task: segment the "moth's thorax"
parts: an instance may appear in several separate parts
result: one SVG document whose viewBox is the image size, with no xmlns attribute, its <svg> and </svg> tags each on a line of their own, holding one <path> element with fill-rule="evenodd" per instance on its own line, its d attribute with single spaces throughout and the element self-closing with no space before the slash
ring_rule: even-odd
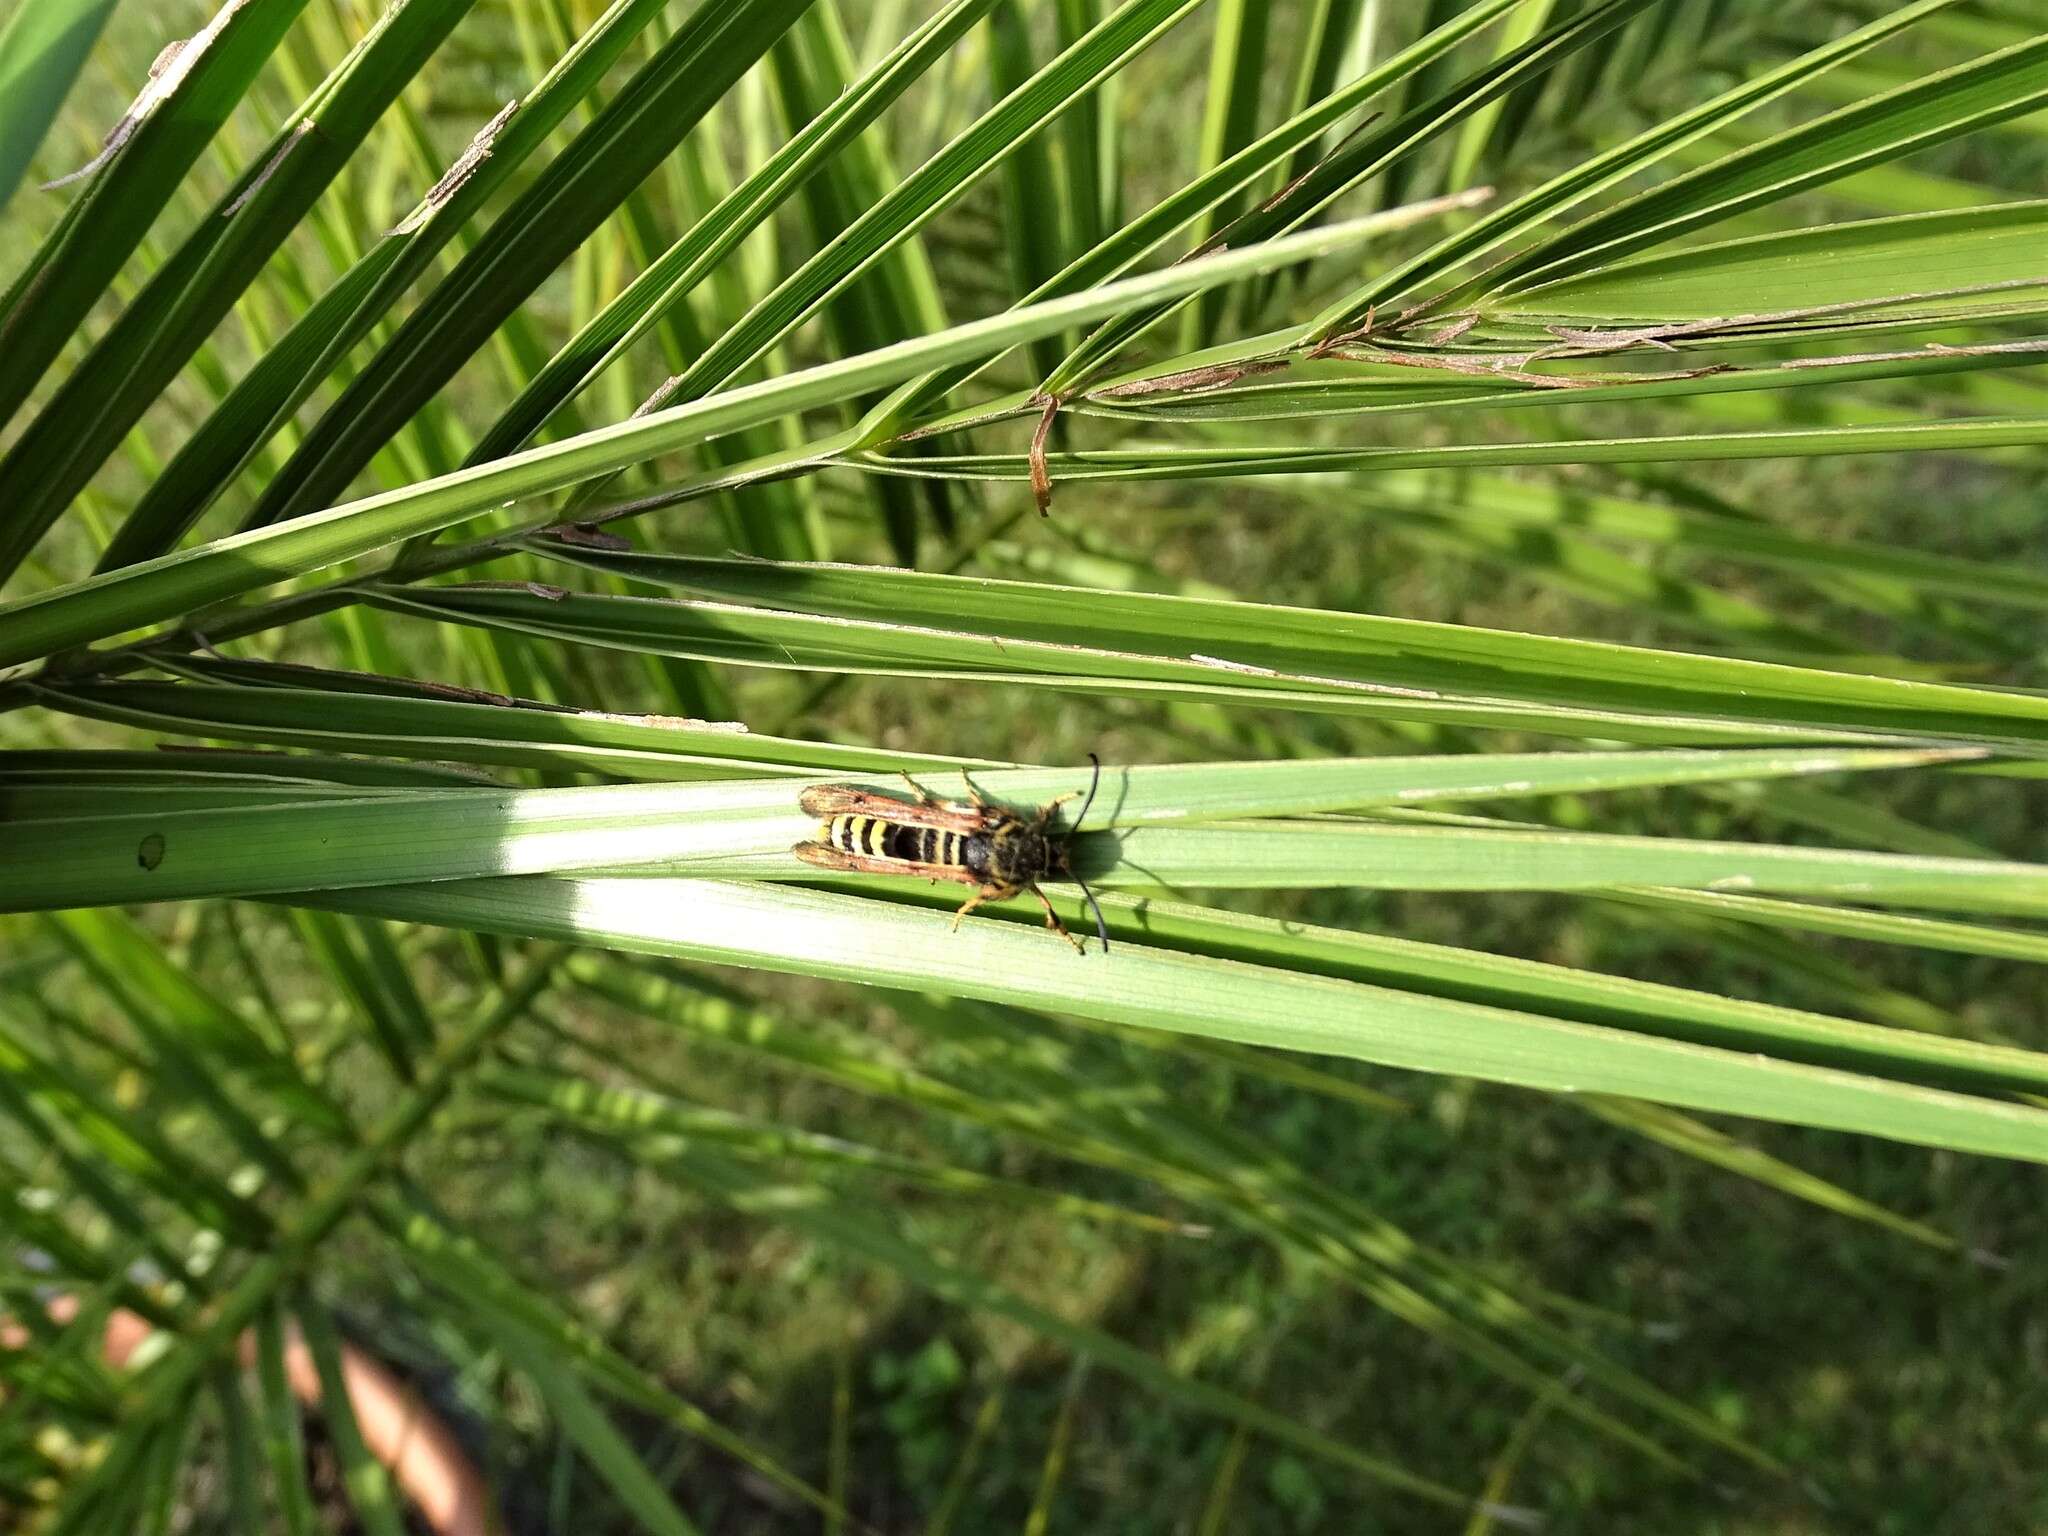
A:
<svg viewBox="0 0 2048 1536">
<path fill-rule="evenodd" d="M 1053 872 L 1056 867 L 1054 845 L 1044 834 L 1021 822 L 1013 822 L 994 829 L 986 835 L 987 851 L 985 875 L 993 883 L 1008 885 L 1029 885 Z M 982 838 L 969 839 L 969 861 L 972 868 L 972 845 Z"/>
</svg>

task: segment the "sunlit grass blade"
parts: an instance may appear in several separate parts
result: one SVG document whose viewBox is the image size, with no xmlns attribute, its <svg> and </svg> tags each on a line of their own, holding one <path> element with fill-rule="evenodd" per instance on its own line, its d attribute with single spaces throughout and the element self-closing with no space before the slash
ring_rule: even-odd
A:
<svg viewBox="0 0 2048 1536">
<path fill-rule="evenodd" d="M 1083 842 L 1076 853 L 1088 873 L 1111 883 L 1255 887 L 1347 885 L 1433 889 L 1593 889 L 1659 883 L 1848 894 L 1870 901 L 2029 911 L 2047 901 L 2048 875 L 2028 864 L 1491 828 L 1235 821 L 1209 830 L 1173 823 L 1400 803 L 1901 765 L 1930 760 L 1916 753 L 1619 754 L 1609 757 L 1397 759 L 1118 769 L 1107 776 L 1090 825 L 1129 829 Z M 519 790 L 477 789 L 125 814 L 19 822 L 0 852 L 0 909 L 26 909 L 630 867 L 804 879 L 812 871 L 787 853 L 817 829 L 797 803 L 800 784 L 771 780 Z M 1025 807 L 1088 784 L 1075 770 L 999 770 L 975 775 L 981 791 Z M 380 991 L 339 934 L 329 940 L 340 986 L 363 996 L 374 1018 Z M 395 1017 L 388 1035 L 398 1070 L 426 1039 Z"/>
<path fill-rule="evenodd" d="M 319 903 L 377 915 L 1000 1001 L 1016 997 L 1037 1008 L 1561 1092 L 1606 1092 L 1705 1111 L 1789 1122 L 2037 1162 L 2048 1161 L 2048 1112 L 1997 1101 L 1494 1008 L 1122 943 L 1108 955 L 1048 954 L 1056 939 L 1009 923 L 981 922 L 954 932 L 941 914 L 819 891 L 715 881 L 503 879 L 322 894 Z"/>
<path fill-rule="evenodd" d="M 1655 464 L 1912 452 L 1949 452 L 2048 445 L 2048 415 L 1885 425 L 1406 447 L 1325 447 L 1263 443 L 1238 447 L 1192 448 L 1163 444 L 1045 455 L 1044 471 L 1053 482 L 1186 480 L 1282 473 L 1374 472 L 1420 468 L 1459 471 L 1478 468 L 1578 464 Z M 1033 471 L 1026 454 L 936 455 L 915 459 L 866 453 L 857 462 L 878 472 L 1028 483 Z"/>
<path fill-rule="evenodd" d="M 1426 344 L 1341 361 L 1308 360 L 1276 351 L 1264 337 L 1128 372 L 1071 401 L 1073 411 L 1116 419 L 1209 422 L 1288 421 L 1428 412 L 1433 417 L 1508 409 L 1581 411 L 1612 402 L 1693 400 L 1695 414 L 1714 407 L 1716 396 L 1812 391 L 1798 403 L 1810 413 L 1845 395 L 1848 387 L 1886 380 L 1920 379 L 1936 390 L 1946 376 L 2039 366 L 2048 360 L 2048 344 L 2034 338 L 1832 355 L 1816 349 L 1832 340 L 1798 310 L 1702 321 L 1700 335 L 1688 334 L 1689 322 L 1673 322 L 1658 340 L 1699 360 L 1655 371 L 1603 369 L 1537 354 L 1573 350 L 1550 331 L 1518 333 L 1500 343 L 1528 349 L 1505 366 L 1497 351 Z M 961 425 L 978 425 L 1027 412 L 1028 402 L 1021 392 L 954 417 Z M 1938 331 L 1953 325 L 1953 316 L 1916 302 L 1910 316 L 1893 310 L 1899 330 Z M 1596 326 L 1584 343 L 1626 349 L 1642 339 L 1628 329 Z M 1772 341 L 1802 344 L 1808 354 L 1781 360 L 1744 355 Z M 1859 310 L 1849 310 L 1835 322 L 1845 331 L 1874 324 Z M 1883 419 L 1882 413 L 1865 406 L 1856 416 Z"/>
<path fill-rule="evenodd" d="M 1920 916 L 1724 892 L 1660 890 L 1616 894 L 1612 899 L 1690 910 L 1715 917 L 1888 944 L 1901 945 L 2048 965 L 2048 933 L 1937 919 Z"/>
<path fill-rule="evenodd" d="M 1726 843 L 1606 834 L 1412 826 L 1247 824 L 1234 827 L 1138 828 L 1114 836 L 1115 851 L 1076 850 L 1083 874 L 1117 884 L 1142 884 L 1148 872 L 1160 886 L 1216 889 L 1357 887 L 1391 889 L 1502 890 L 1584 890 L 1649 884 L 1823 897 L 1936 910 L 2048 917 L 2048 865 L 1950 859 L 1761 843 Z"/>
<path fill-rule="evenodd" d="M 2038 1093 L 2048 1086 L 2048 1056 L 1959 1038 L 1907 1033 L 1854 1020 L 1573 967 L 1363 931 L 1326 927 L 1153 898 L 1110 895 L 1102 904 L 1115 943 L 1140 942 L 1193 954 L 1237 960 L 1684 1041 L 1937 1086 L 1992 1093 Z M 914 889 L 897 897 L 944 912 L 955 903 Z M 1764 898 L 1728 898 L 1712 901 L 1760 903 Z"/>
</svg>

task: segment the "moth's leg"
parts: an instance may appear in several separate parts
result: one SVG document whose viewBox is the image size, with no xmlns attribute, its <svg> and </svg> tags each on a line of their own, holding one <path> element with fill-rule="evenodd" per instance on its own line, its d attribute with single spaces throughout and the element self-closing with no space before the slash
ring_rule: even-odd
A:
<svg viewBox="0 0 2048 1536">
<path fill-rule="evenodd" d="M 1054 814 L 1061 805 L 1082 797 L 1078 791 L 1056 797 L 1041 807 L 1033 823 L 1034 830 L 1043 831 L 1051 824 Z"/>
<path fill-rule="evenodd" d="M 1035 885 L 1029 888 L 1045 908 L 1048 928 L 1057 933 L 1075 946 L 1078 952 L 1085 955 L 1085 943 L 1073 935 L 1064 925 L 1049 900 L 1040 888 Z"/>
<path fill-rule="evenodd" d="M 1000 899 L 1008 893 L 1004 889 L 994 886 L 983 886 L 976 890 L 972 896 L 955 912 L 951 925 L 952 931 L 957 931 L 963 918 L 984 902 Z"/>
</svg>

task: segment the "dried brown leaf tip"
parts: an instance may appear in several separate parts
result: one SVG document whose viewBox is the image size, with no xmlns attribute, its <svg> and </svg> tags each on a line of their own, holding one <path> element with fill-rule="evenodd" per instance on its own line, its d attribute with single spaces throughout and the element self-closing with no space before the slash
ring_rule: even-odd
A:
<svg viewBox="0 0 2048 1536">
<path fill-rule="evenodd" d="M 422 200 L 392 232 L 401 234 L 415 231 L 450 201 L 489 159 L 497 138 L 520 105 L 519 98 L 514 98 L 506 103 L 491 119 L 480 128 L 469 144 Z"/>
<path fill-rule="evenodd" d="M 1028 456 L 1031 491 L 1041 517 L 1049 515 L 1053 489 L 1047 464 L 1046 446 L 1061 403 L 1057 396 L 1046 396 L 1043 411 L 1032 438 Z"/>
<path fill-rule="evenodd" d="M 630 552 L 634 547 L 628 538 L 591 524 L 566 523 L 553 526 L 543 531 L 541 538 L 572 546 L 614 553 Z"/>
</svg>

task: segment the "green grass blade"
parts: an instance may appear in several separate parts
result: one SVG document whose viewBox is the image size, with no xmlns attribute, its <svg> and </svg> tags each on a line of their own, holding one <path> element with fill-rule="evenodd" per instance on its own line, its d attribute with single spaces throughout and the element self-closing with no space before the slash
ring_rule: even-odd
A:
<svg viewBox="0 0 2048 1536">
<path fill-rule="evenodd" d="M 1518 254 L 1486 275 L 1490 292 L 1514 292 L 1595 263 L 1604 264 L 1874 165 L 1897 159 L 2048 104 L 2048 37 L 2041 37 L 1901 86 L 1897 90 L 1788 130 L 1748 150 L 1732 154 L 1628 200 Z"/>
<path fill-rule="evenodd" d="M 699 398 L 720 387 L 777 343 L 882 255 L 963 194 L 977 178 L 1016 151 L 1030 131 L 1113 73 L 1184 19 L 1197 0 L 1127 0 L 1104 21 L 978 118 L 833 242 L 778 285 L 702 357 L 657 396 L 658 401 Z"/>
<path fill-rule="evenodd" d="M 1927 451 L 1950 452 L 2048 445 L 2048 415 L 1815 428 L 1412 447 L 1322 448 L 1264 444 L 1217 448 L 1189 448 L 1159 444 L 1045 456 L 1046 473 L 1053 482 L 1183 480 L 1217 477 L 1427 468 L 1453 471 L 1510 466 L 1683 463 Z M 1027 483 L 1031 474 L 1026 454 L 936 455 L 915 459 L 865 453 L 856 461 L 877 472 Z"/>
<path fill-rule="evenodd" d="M 1058 143 L 1049 128 L 1032 135 L 1001 163 L 1002 228 L 1008 255 L 1012 292 L 1019 295 L 1040 291 L 1062 267 L 1074 244 L 1074 218 L 1057 155 Z M 1014 0 L 1005 0 L 990 13 L 985 52 L 992 94 L 1000 98 L 1024 84 L 1030 75 L 1031 41 L 1024 13 Z M 1030 349 L 1035 371 L 1049 371 L 1073 337 L 1043 338 Z"/>
<path fill-rule="evenodd" d="M 696 1536 L 700 1529 L 679 1509 L 636 1451 L 553 1351 L 509 1319 L 484 1308 L 470 1314 L 516 1367 L 534 1383 L 554 1423 L 601 1476 L 607 1492 L 619 1501 L 644 1530 L 655 1536 Z"/>
<path fill-rule="evenodd" d="M 222 6 L 202 30 L 165 54 L 91 166 L 87 188 L 0 302 L 0 425 L 8 421 L 74 335 L 245 92 L 303 6 L 305 0 L 274 0 L 270 4 Z"/>
<path fill-rule="evenodd" d="M 955 0 L 946 10 L 910 34 L 855 84 L 811 119 L 773 156 L 637 276 L 610 304 L 590 319 L 534 377 L 480 439 L 471 460 L 481 462 L 516 450 L 558 409 L 612 363 L 689 294 L 756 228 L 930 69 L 994 0 Z"/>
<path fill-rule="evenodd" d="M 1270 0 L 1220 0 L 1214 8 L 1214 28 L 1198 149 L 1198 171 L 1207 174 L 1257 137 L 1263 81 L 1266 72 L 1271 14 Z M 1211 343 L 1223 317 L 1224 295 L 1213 293 L 1204 296 L 1187 314 L 1181 340 L 1184 351 Z M 1198 219 L 1194 233 L 1198 249 L 1220 228 L 1233 222 L 1243 210 L 1240 196 L 1221 200 Z M 1039 368 L 1041 376 L 1050 374 L 1051 368 Z"/>
<path fill-rule="evenodd" d="M 682 780 L 760 774 L 802 777 L 837 771 L 860 773 L 954 770 L 970 760 L 857 747 L 750 732 L 743 725 L 541 706 L 528 701 L 463 702 L 441 698 L 351 693 L 341 697 L 318 686 L 220 687 L 117 682 L 48 693 L 49 703 L 84 716 L 169 733 L 304 749 L 387 753 L 395 757 L 596 773 L 625 779 Z M 108 786 L 79 786 L 74 774 L 91 769 L 88 761 L 68 759 L 50 766 L 51 787 L 70 786 L 87 796 Z M 27 815 L 31 783 L 0 777 L 0 804 Z M 278 798 L 307 798 L 302 783 L 252 781 Z M 211 794 L 249 804 L 252 782 L 220 785 Z M 303 757 L 270 761 L 276 772 L 309 771 Z M 300 685 L 321 680 L 316 675 L 282 679 Z M 17 756 L 0 756 L 1 771 Z"/>
<path fill-rule="evenodd" d="M 270 1470 L 271 1485 L 286 1536 L 314 1536 L 317 1528 L 312 1494 L 307 1484 L 301 1421 L 289 1384 L 286 1361 L 285 1326 L 281 1313 L 272 1306 L 263 1309 L 253 1330 L 257 1345 L 257 1365 L 264 1433 L 264 1454 Z"/>
<path fill-rule="evenodd" d="M 0 582 L 6 579 L 199 349 L 353 155 L 380 116 L 469 11 L 474 0 L 431 0 L 387 11 L 361 42 L 287 119 L 275 137 L 202 219 L 196 231 L 138 292 L 113 326 L 87 353 L 0 461 L 0 481 L 10 485 L 12 507 L 0 531 Z"/>
<path fill-rule="evenodd" d="M 1094 247 L 1122 222 L 1122 167 L 1119 81 L 1113 77 L 1077 100 L 1060 119 L 1060 163 L 1067 181 L 1066 204 L 1072 238 L 1081 250 Z M 1056 0 L 1055 22 L 1059 48 L 1068 48 L 1101 22 L 1102 0 Z"/>
<path fill-rule="evenodd" d="M 1922 917 L 1721 892 L 1658 890 L 1627 893 L 1612 899 L 1698 912 L 1708 916 L 1881 943 L 1963 953 L 2037 964 L 2048 964 L 2048 934 Z"/>
<path fill-rule="evenodd" d="M 1112 896 L 1102 904 L 1116 943 L 1128 940 L 1221 959 L 1232 959 L 1700 1044 L 1935 1086 L 1985 1093 L 2037 1094 L 2048 1085 L 2048 1059 L 2039 1053 L 1956 1038 L 1909 1033 L 1868 1023 L 1565 966 L 1373 933 L 1323 927 L 1149 898 Z M 1613 899 L 1630 902 L 1693 897 L 1724 916 L 1730 904 L 1769 905 L 1768 899 L 1657 892 L 1653 898 L 1634 892 Z M 951 901 L 911 893 L 904 898 L 947 911 Z"/>
<path fill-rule="evenodd" d="M 577 138 L 491 227 L 312 429 L 266 490 L 244 525 L 252 529 L 314 511 L 330 502 L 559 264 L 610 214 L 799 14 L 807 0 L 707 0 Z"/>
<path fill-rule="evenodd" d="M 100 561 L 102 571 L 156 557 L 173 546 L 358 342 L 368 335 L 490 196 L 504 186 L 578 102 L 582 101 L 660 9 L 664 0 L 618 0 L 524 96 L 485 123 L 467 150 L 420 204 L 346 271 L 252 367 L 147 486 Z"/>
<path fill-rule="evenodd" d="M 1675 320 L 1833 305 L 1910 301 L 1917 312 L 1971 306 L 1988 290 L 2032 283 L 2048 287 L 2048 201 L 2017 203 L 1843 224 L 1817 225 L 1791 232 L 1710 244 L 1608 264 L 1519 290 L 1502 304 L 1501 310 L 1581 317 Z"/>
<path fill-rule="evenodd" d="M 1414 257 L 1382 273 L 1325 308 L 1303 333 L 1318 338 L 1350 329 L 1372 311 L 1514 239 L 1530 233 L 1591 196 L 1649 168 L 1786 93 L 1807 86 L 1868 49 L 1954 2 L 1950 0 L 1916 0 L 1780 65 L 1745 80 L 1699 106 L 1670 116 L 1621 144 L 1593 155 L 1548 181 L 1481 215 L 1477 220 Z M 1489 278 L 1475 277 L 1435 297 L 1424 306 L 1431 311 L 1449 308 L 1481 290 Z"/>
<path fill-rule="evenodd" d="M 556 545 L 566 559 L 691 595 L 682 599 L 619 598 L 474 587 L 386 593 L 381 599 L 434 617 L 509 624 L 562 638 L 768 665 L 918 675 L 1060 680 L 1060 686 L 1194 689 L 1216 697 L 1288 696 L 1315 706 L 1410 718 L 1506 719 L 1511 699 L 1518 724 L 1544 718 L 1594 736 L 1633 720 L 1642 726 L 1750 722 L 1757 728 L 1917 733 L 2040 741 L 2048 703 L 2019 693 L 1355 614 L 1208 599 L 832 565 L 780 565 L 653 555 L 602 555 Z"/>
<path fill-rule="evenodd" d="M 222 1457 L 227 1491 L 227 1504 L 232 1528 L 250 1532 L 261 1529 L 264 1518 L 256 1443 L 256 1425 L 239 1374 L 222 1373 L 211 1382 L 212 1393 L 218 1412 L 224 1445 Z"/>
<path fill-rule="evenodd" d="M 1084 874 L 1119 884 L 1139 884 L 1148 870 L 1164 886 L 1218 889 L 1353 887 L 1373 889 L 1508 890 L 1578 890 L 1650 884 L 1799 895 L 1953 911 L 2048 916 L 2048 866 L 1778 845 L 1484 828 L 1247 825 L 1233 828 L 1137 828 L 1115 838 L 1115 853 L 1093 848 L 1081 862 Z"/>
<path fill-rule="evenodd" d="M 1069 263 L 1043 290 L 1027 295 L 1026 303 L 1077 291 L 1123 273 L 1174 236 L 1195 226 L 1207 210 L 1254 186 L 1291 155 L 1300 163 L 1285 179 L 1291 184 L 1317 162 L 1301 160 L 1327 131 L 1403 79 L 1453 50 L 1458 44 L 1526 0 L 1477 0 L 1409 47 L 1328 96 L 1312 100 L 1287 121 L 1174 192 Z M 892 425 L 917 415 L 978 372 L 982 363 L 945 370 L 906 386 L 877 414 L 871 429 L 879 438 Z"/>
<path fill-rule="evenodd" d="M 1460 189 L 1476 184 L 1490 142 L 1498 129 L 1509 98 L 1496 98 L 1487 103 L 1464 123 L 1456 138 L 1444 185 L 1449 189 Z M 1498 52 L 1504 55 L 1525 44 L 1536 35 L 1549 20 L 1554 7 L 1552 0 L 1538 0 L 1511 18 L 1501 37 Z M 1521 87 L 1523 91 L 1534 89 L 1543 82 L 1537 81 Z"/>
<path fill-rule="evenodd" d="M 119 633 L 453 525 L 479 513 L 802 410 L 843 400 L 848 394 L 888 386 L 954 361 L 982 356 L 1161 297 L 1250 275 L 1351 245 L 1408 222 L 1410 215 L 1399 211 L 1275 241 L 1003 314 L 685 404 L 496 461 L 298 518 L 283 527 L 251 530 L 198 548 L 139 563 L 0 606 L 0 668 Z"/>
<path fill-rule="evenodd" d="M 1121 883 L 1397 886 L 1428 889 L 1589 889 L 1618 885 L 1743 883 L 1743 888 L 1854 894 L 1872 902 L 1983 903 L 2032 911 L 2048 877 L 2029 864 L 1485 828 L 1256 823 L 1204 830 L 1172 826 L 1176 822 L 1420 801 L 1897 765 L 1927 760 L 1916 755 L 1682 753 L 1553 758 L 1339 761 L 1119 769 L 1107 776 L 1090 825 L 1127 827 L 1113 839 L 1098 838 L 1080 854 L 1090 872 Z M 801 785 L 780 779 L 692 784 L 632 784 L 532 790 L 469 790 L 21 822 L 0 850 L 0 908 L 31 909 L 637 866 L 807 879 L 812 871 L 787 853 L 817 829 L 796 804 Z M 1006 770 L 975 775 L 984 792 L 1024 807 L 1087 784 L 1075 770 Z M 343 989 L 361 994 L 372 1018 L 384 1018 L 380 992 L 345 938 L 327 939 Z M 396 1014 L 388 1031 L 399 1068 L 427 1043 Z"/>
<path fill-rule="evenodd" d="M 1075 957 L 1042 931 L 987 921 L 954 933 L 942 915 L 827 892 L 713 881 L 527 879 L 325 894 L 319 901 L 379 915 L 999 1001 L 1279 1048 L 1296 1049 L 1554 1091 L 1613 1093 L 1697 1110 L 1788 1122 L 2036 1162 L 2048 1161 L 2048 1113 L 2006 1103 L 1525 1014 L 1121 943 L 1107 956 Z"/>
<path fill-rule="evenodd" d="M 336 1329 L 326 1310 L 315 1302 L 301 1301 L 295 1309 L 300 1334 L 319 1376 L 321 1417 L 337 1458 L 350 1505 L 367 1536 L 405 1536 L 404 1524 L 387 1469 L 369 1453 L 356 1418 Z"/>
<path fill-rule="evenodd" d="M 115 4 L 115 0 L 24 0 L 0 30 L 0 211 L 4 211 Z"/>
</svg>

